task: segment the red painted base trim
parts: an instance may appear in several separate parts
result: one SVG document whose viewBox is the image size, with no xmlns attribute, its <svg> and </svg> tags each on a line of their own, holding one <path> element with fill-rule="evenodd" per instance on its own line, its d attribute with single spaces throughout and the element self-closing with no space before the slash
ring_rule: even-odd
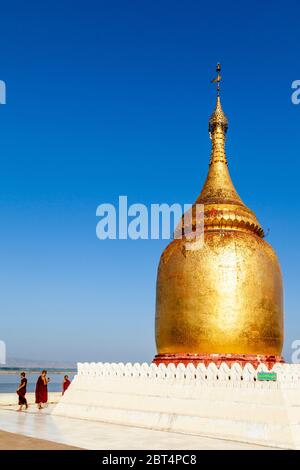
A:
<svg viewBox="0 0 300 470">
<path fill-rule="evenodd" d="M 280 356 L 262 355 L 238 354 L 196 354 L 178 353 L 176 354 L 159 354 L 154 357 L 153 361 L 156 365 L 163 364 L 167 365 L 171 363 L 175 364 L 176 366 L 180 363 L 186 365 L 190 363 L 194 364 L 196 367 L 199 363 L 203 363 L 206 366 L 213 362 L 219 367 L 224 361 L 229 367 L 234 363 L 238 363 L 242 366 L 247 363 L 251 363 L 255 367 L 262 363 L 266 364 L 270 370 L 275 363 L 285 363 L 284 359 Z"/>
</svg>

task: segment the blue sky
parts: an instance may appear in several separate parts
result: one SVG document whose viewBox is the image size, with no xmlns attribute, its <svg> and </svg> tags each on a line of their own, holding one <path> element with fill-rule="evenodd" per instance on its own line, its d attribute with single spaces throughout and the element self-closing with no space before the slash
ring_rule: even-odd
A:
<svg viewBox="0 0 300 470">
<path fill-rule="evenodd" d="M 291 82 L 299 78 L 299 5 L 295 2 L 212 2 L 164 0 L 140 1 L 24 1 L 1 2 L 0 55 L 0 79 L 7 83 L 7 104 L 0 107 L 0 201 L 1 207 L 0 338 L 6 341 L 9 355 L 37 359 L 69 360 L 150 361 L 155 352 L 154 324 L 156 269 L 166 241 L 99 241 L 95 234 L 97 205 L 103 202 L 116 203 L 119 195 L 127 194 L 129 203 L 193 202 L 199 193 L 207 171 L 210 149 L 207 122 L 215 102 L 215 90 L 210 84 L 217 60 L 221 62 L 223 79 L 222 102 L 229 119 L 227 151 L 232 178 L 242 198 L 256 213 L 265 229 L 271 228 L 267 239 L 278 252 L 284 276 L 286 331 L 285 355 L 289 359 L 291 340 L 300 338 L 299 305 L 299 150 L 300 107 L 291 103 Z"/>
</svg>

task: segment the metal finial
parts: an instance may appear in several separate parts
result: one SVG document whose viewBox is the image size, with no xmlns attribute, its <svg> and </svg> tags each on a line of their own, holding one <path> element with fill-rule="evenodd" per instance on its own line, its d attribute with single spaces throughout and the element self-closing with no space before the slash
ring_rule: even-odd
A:
<svg viewBox="0 0 300 470">
<path fill-rule="evenodd" d="M 214 132 L 217 127 L 217 126 L 221 126 L 222 130 L 223 130 L 224 134 L 226 134 L 228 127 L 228 121 L 226 116 L 222 109 L 220 95 L 220 88 L 221 74 L 220 76 L 221 67 L 220 63 L 217 63 L 216 69 L 217 75 L 217 77 L 210 81 L 213 83 L 217 83 L 217 97 L 216 106 L 213 113 L 212 114 L 209 121 L 209 131 L 210 135 Z"/>
<path fill-rule="evenodd" d="M 220 93 L 220 85 L 221 77 L 220 73 L 221 71 L 221 67 L 220 63 L 217 63 L 216 69 L 217 75 L 217 77 L 212 80 L 211 79 L 211 83 L 217 83 L 217 94 L 219 97 Z"/>
</svg>

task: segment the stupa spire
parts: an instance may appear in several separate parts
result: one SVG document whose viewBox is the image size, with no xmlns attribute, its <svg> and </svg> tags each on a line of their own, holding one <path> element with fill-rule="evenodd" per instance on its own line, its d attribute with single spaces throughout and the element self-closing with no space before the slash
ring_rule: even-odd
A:
<svg viewBox="0 0 300 470">
<path fill-rule="evenodd" d="M 220 76 L 221 68 L 220 62 L 216 67 L 217 77 L 210 82 L 217 83 L 217 99 L 215 108 L 209 120 L 209 134 L 212 141 L 212 146 L 211 159 L 210 164 L 220 161 L 227 164 L 227 160 L 225 150 L 225 143 L 226 135 L 228 128 L 228 120 L 221 106 L 220 92 L 221 74 Z"/>
<path fill-rule="evenodd" d="M 228 166 L 225 148 L 226 135 L 228 128 L 228 120 L 222 108 L 220 94 L 220 90 L 221 74 L 220 76 L 221 67 L 218 62 L 216 69 L 217 73 L 217 77 L 211 81 L 217 84 L 217 98 L 215 108 L 209 120 L 208 130 L 212 143 L 212 147 L 210 159 L 210 168 L 203 188 L 197 202 L 205 204 L 217 203 L 226 204 L 233 204 L 245 206 L 235 189 L 230 176 L 227 165 Z"/>
<path fill-rule="evenodd" d="M 205 210 L 204 224 L 207 229 L 214 230 L 225 229 L 232 230 L 233 228 L 238 229 L 251 230 L 263 238 L 264 232 L 255 215 L 243 202 L 235 188 L 230 176 L 226 154 L 225 145 L 228 126 L 228 119 L 222 108 L 220 95 L 221 67 L 218 62 L 216 70 L 217 72 L 217 77 L 210 82 L 217 83 L 217 91 L 216 104 L 212 114 L 209 120 L 208 128 L 212 146 L 210 158 L 209 169 L 205 182 L 200 194 L 196 200 L 196 204 L 204 204 Z"/>
<path fill-rule="evenodd" d="M 226 133 L 228 129 L 228 120 L 222 108 L 221 104 L 220 95 L 218 94 L 215 108 L 209 120 L 209 134 L 212 141 L 212 148 L 210 164 L 220 161 L 227 165 L 227 160 L 226 156 L 225 147 Z M 219 88 L 218 91 L 219 94 Z"/>
</svg>

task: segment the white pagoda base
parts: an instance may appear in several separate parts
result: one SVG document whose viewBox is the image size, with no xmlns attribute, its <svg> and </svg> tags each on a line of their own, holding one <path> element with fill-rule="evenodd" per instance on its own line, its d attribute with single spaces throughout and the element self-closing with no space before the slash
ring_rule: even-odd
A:
<svg viewBox="0 0 300 470">
<path fill-rule="evenodd" d="M 181 364 L 177 367 L 173 365 L 136 364 L 78 363 L 78 372 L 71 385 L 52 413 L 63 416 L 180 433 L 197 435 L 284 448 L 300 449 L 300 365 L 278 364 L 273 367 L 272 371 L 277 373 L 277 382 L 259 382 L 256 373 L 269 370 L 262 364 L 255 370 L 251 364 L 246 364 L 243 368 L 238 364 L 233 364 L 230 369 L 225 363 L 218 368 L 212 363 L 207 368 L 201 364 L 195 368 L 192 364 L 185 366 Z"/>
</svg>

